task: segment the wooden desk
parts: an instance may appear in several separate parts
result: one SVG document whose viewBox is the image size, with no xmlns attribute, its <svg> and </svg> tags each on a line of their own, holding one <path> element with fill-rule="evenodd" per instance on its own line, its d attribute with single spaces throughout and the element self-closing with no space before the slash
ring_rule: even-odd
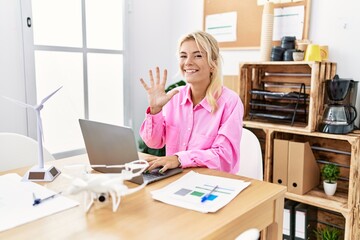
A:
<svg viewBox="0 0 360 240">
<path fill-rule="evenodd" d="M 283 206 L 286 187 L 266 182 L 251 180 L 251 185 L 240 193 L 236 198 L 218 212 L 205 214 L 169 205 L 152 199 L 150 192 L 163 187 L 189 171 L 187 168 L 183 173 L 146 186 L 143 190 L 123 198 L 117 212 L 113 213 L 110 204 L 95 203 L 87 215 L 83 209 L 82 194 L 69 197 L 79 200 L 80 206 L 38 220 L 0 233 L 0 239 L 132 239 L 235 239 L 242 231 L 255 227 L 261 230 L 267 228 L 265 239 L 282 240 Z M 83 155 L 55 161 L 53 164 L 60 169 L 65 165 L 84 162 L 88 162 L 87 155 Z M 191 169 L 199 173 L 239 179 L 249 179 L 230 174 L 203 168 Z M 65 188 L 67 179 L 61 175 L 53 182 L 44 184 L 49 188 L 58 191 Z M 28 168 L 15 170 L 0 173 L 0 175 L 13 172 L 23 175 Z"/>
</svg>

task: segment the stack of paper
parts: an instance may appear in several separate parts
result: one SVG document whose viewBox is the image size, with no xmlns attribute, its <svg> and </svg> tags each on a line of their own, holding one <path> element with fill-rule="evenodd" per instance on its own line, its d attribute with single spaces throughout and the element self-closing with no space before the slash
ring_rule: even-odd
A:
<svg viewBox="0 0 360 240">
<path fill-rule="evenodd" d="M 250 182 L 246 182 L 238 180 L 201 174 L 191 171 L 174 182 L 161 189 L 157 190 L 151 192 L 153 198 L 159 201 L 176 206 L 185 208 L 205 213 L 211 212 L 215 212 L 226 205 L 240 193 L 244 189 L 250 185 Z M 201 201 L 204 195 L 211 193 L 206 201 Z"/>
<path fill-rule="evenodd" d="M 33 206 L 34 200 L 33 193 L 38 198 L 42 199 L 54 195 L 56 193 L 40 185 L 30 182 L 22 182 L 20 176 L 16 174 L 7 174 L 0 177 L 0 228 L 0 232 L 20 225 L 73 207 L 79 205 L 79 203 L 60 195 L 58 195 L 37 205 Z"/>
</svg>

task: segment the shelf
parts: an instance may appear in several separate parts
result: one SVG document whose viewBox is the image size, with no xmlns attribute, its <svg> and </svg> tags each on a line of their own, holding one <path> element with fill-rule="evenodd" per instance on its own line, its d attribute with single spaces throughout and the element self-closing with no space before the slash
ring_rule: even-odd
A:
<svg viewBox="0 0 360 240">
<path fill-rule="evenodd" d="M 287 192 L 285 195 L 285 198 L 299 202 L 329 210 L 340 213 L 345 217 L 352 211 L 348 207 L 348 203 L 347 205 L 348 200 L 346 194 L 337 194 L 333 196 L 328 196 L 324 193 L 322 189 L 314 189 L 316 190 L 312 190 L 307 193 L 303 195 L 299 195 L 292 193 Z"/>
<path fill-rule="evenodd" d="M 344 240 L 360 239 L 360 136 L 360 130 L 347 134 L 332 134 L 316 132 L 318 126 L 321 122 L 324 105 L 325 90 L 323 85 L 325 80 L 333 78 L 336 73 L 336 63 L 326 62 L 247 62 L 240 65 L 239 86 L 235 89 L 244 103 L 244 115 L 243 126 L 253 131 L 261 141 L 264 163 L 264 181 L 273 182 L 273 169 L 274 139 L 299 142 L 308 142 L 320 170 L 324 163 L 332 162 L 340 166 L 340 178 L 338 182 L 338 189 L 334 196 L 327 196 L 323 191 L 321 181 L 311 190 L 302 195 L 289 192 L 285 193 L 285 198 L 298 202 L 321 208 L 322 220 L 330 219 L 344 227 Z M 304 99 L 297 104 L 303 104 L 301 109 L 306 109 L 307 121 L 303 122 L 296 120 L 292 126 L 269 118 L 252 117 L 252 110 L 260 112 L 265 109 L 265 114 L 275 114 L 279 109 L 284 113 L 291 112 L 293 106 L 293 100 L 276 100 L 276 97 L 282 97 L 284 93 L 298 91 L 295 86 L 305 83 L 305 93 L 310 95 L 305 102 Z M 330 218 L 327 214 L 331 212 L 336 217 Z"/>
<path fill-rule="evenodd" d="M 293 112 L 296 106 L 296 103 L 285 103 L 279 102 L 275 103 L 267 100 L 251 100 L 250 102 L 250 106 L 259 107 L 263 107 L 269 110 L 280 110 L 286 112 Z M 303 104 L 298 104 L 298 107 L 297 112 L 301 113 L 305 113 L 304 108 L 307 106 Z"/>
<path fill-rule="evenodd" d="M 360 181 L 359 177 L 360 169 L 360 131 L 356 131 L 345 135 L 339 134 L 331 134 L 319 132 L 305 132 L 301 129 L 296 127 L 286 127 L 282 125 L 252 121 L 244 121 L 244 126 L 254 132 L 263 142 L 262 146 L 263 150 L 264 164 L 264 181 L 273 182 L 273 151 L 274 139 L 278 139 L 291 140 L 303 142 L 309 142 L 319 167 L 323 165 L 323 161 L 330 161 L 340 165 L 341 173 L 341 178 L 338 183 L 338 190 L 334 196 L 327 196 L 322 189 L 322 184 L 320 181 L 318 186 L 302 195 L 289 192 L 285 193 L 285 198 L 298 202 L 317 207 L 323 211 L 328 211 L 339 217 L 334 221 L 338 223 L 341 222 L 344 229 L 344 239 L 349 240 L 356 239 L 360 239 L 360 194 Z"/>
</svg>

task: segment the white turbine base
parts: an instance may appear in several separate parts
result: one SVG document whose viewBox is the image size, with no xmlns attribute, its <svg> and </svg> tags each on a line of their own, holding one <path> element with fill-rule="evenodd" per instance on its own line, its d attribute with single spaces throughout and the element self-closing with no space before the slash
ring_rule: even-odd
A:
<svg viewBox="0 0 360 240">
<path fill-rule="evenodd" d="M 46 182 L 50 182 L 54 180 L 61 172 L 60 170 L 53 166 L 51 166 L 45 165 L 44 168 L 39 168 L 39 166 L 37 165 L 33 167 L 23 176 L 22 181 L 36 181 L 40 182 L 42 181 Z"/>
</svg>

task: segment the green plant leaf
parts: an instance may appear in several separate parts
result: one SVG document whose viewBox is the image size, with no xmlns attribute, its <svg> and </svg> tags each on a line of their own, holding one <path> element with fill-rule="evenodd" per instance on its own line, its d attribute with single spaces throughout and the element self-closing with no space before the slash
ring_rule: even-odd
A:
<svg viewBox="0 0 360 240">
<path fill-rule="evenodd" d="M 341 232 L 339 229 L 332 227 L 327 227 L 323 228 L 319 228 L 316 230 L 314 230 L 314 234 L 315 233 L 318 240 L 336 240 L 340 239 Z"/>
<path fill-rule="evenodd" d="M 326 164 L 322 167 L 321 172 L 323 179 L 331 183 L 333 183 L 339 178 L 340 172 L 339 166 L 336 165 L 332 163 L 328 163 L 330 164 Z"/>
</svg>

